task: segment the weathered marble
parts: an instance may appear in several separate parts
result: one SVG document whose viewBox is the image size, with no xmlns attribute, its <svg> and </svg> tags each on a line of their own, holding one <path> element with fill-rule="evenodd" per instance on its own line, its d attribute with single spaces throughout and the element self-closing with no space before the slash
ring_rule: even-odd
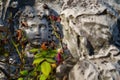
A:
<svg viewBox="0 0 120 80">
<path fill-rule="evenodd" d="M 62 8 L 61 14 L 62 22 L 61 22 L 63 26 L 64 37 L 63 41 L 67 44 L 69 49 L 71 53 L 74 58 L 78 58 L 80 60 L 73 68 L 70 72 L 69 75 L 69 80 L 120 80 L 120 72 L 119 67 L 120 65 L 116 62 L 120 60 L 120 50 L 119 52 L 120 41 L 119 34 L 120 36 L 119 23 L 119 15 L 120 9 L 119 0 L 118 1 L 116 0 L 65 0 L 63 5 Z"/>
<path fill-rule="evenodd" d="M 23 2 L 19 5 L 24 5 L 26 4 L 30 6 L 35 9 L 36 9 L 35 13 L 37 18 L 41 18 L 41 15 L 45 14 L 42 8 L 42 4 L 45 3 L 47 4 L 53 9 L 60 15 L 62 20 L 61 19 L 62 28 L 64 35 L 63 42 L 66 43 L 71 54 L 75 59 L 75 61 L 72 60 L 74 60 L 73 58 L 69 58 L 62 63 L 64 64 L 59 65 L 56 70 L 56 75 L 57 80 L 61 80 L 65 78 L 67 75 L 68 80 L 120 80 L 120 28 L 120 16 L 119 18 L 120 12 L 120 0 L 38 0 L 32 1 L 34 0 L 29 0 L 27 1 L 31 1 L 34 3 L 28 2 L 25 0 L 25 2 Z M 29 14 L 29 16 L 33 16 L 34 15 Z M 35 5 L 33 7 L 32 3 L 33 4 Z M 50 14 L 48 13 L 46 12 L 46 14 Z"/>
<path fill-rule="evenodd" d="M 95 60 L 91 61 L 85 60 L 83 61 L 79 61 L 74 67 L 71 71 L 69 75 L 69 80 L 120 80 L 120 75 L 119 73 L 120 69 L 120 65 L 116 62 L 117 63 L 111 62 L 113 61 L 110 62 L 106 60 L 97 60 L 93 61 Z"/>
<path fill-rule="evenodd" d="M 117 30 L 115 29 L 119 26 L 116 26 L 116 23 L 119 16 L 119 8 L 118 10 L 119 5 L 117 6 L 117 3 L 113 2 L 116 7 L 114 9 L 114 6 L 110 4 L 109 0 L 108 1 L 94 0 L 85 0 L 87 1 L 81 0 L 66 0 L 66 2 L 64 4 L 63 10 L 61 13 L 63 27 L 64 37 L 64 42 L 66 42 L 67 43 L 72 55 L 75 57 L 82 57 L 85 55 L 101 54 L 100 52 L 105 50 L 108 49 L 111 44 L 119 43 L 119 38 L 117 37 L 119 33 L 119 32 L 118 28 Z"/>
</svg>

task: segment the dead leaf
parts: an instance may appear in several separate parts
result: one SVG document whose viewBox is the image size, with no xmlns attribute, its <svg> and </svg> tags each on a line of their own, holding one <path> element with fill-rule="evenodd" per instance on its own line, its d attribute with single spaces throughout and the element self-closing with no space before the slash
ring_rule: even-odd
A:
<svg viewBox="0 0 120 80">
<path fill-rule="evenodd" d="M 22 37 L 22 30 L 18 29 L 20 30 L 17 30 L 17 40 L 20 40 Z"/>
<path fill-rule="evenodd" d="M 28 27 L 28 26 L 27 22 L 23 21 L 21 21 L 22 26 L 27 27 Z"/>
<path fill-rule="evenodd" d="M 41 46 L 41 47 L 43 50 L 47 50 L 47 42 L 43 42 Z"/>
</svg>

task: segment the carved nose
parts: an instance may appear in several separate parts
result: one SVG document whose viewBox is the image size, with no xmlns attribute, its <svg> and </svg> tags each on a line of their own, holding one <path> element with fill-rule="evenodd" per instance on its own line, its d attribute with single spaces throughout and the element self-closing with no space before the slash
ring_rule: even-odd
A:
<svg viewBox="0 0 120 80">
<path fill-rule="evenodd" d="M 36 36 L 40 36 L 40 32 L 38 31 L 35 32 Z"/>
<path fill-rule="evenodd" d="M 37 35 L 40 35 L 40 32 L 39 27 L 35 27 L 34 29 L 34 33 Z"/>
</svg>

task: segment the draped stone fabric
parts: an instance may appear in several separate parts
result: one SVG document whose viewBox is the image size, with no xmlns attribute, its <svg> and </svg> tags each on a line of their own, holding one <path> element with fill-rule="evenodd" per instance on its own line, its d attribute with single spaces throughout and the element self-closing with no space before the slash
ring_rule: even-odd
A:
<svg viewBox="0 0 120 80">
<path fill-rule="evenodd" d="M 88 55 L 93 54 L 98 54 L 101 49 L 103 50 L 109 47 L 110 44 L 119 44 L 118 36 L 119 32 L 116 25 L 115 25 L 119 16 L 119 11 L 118 6 L 119 8 L 120 7 L 115 1 L 111 1 L 111 2 L 108 0 L 108 2 L 103 0 L 83 0 L 65 0 L 68 2 L 64 3 L 65 8 L 64 6 L 62 13 L 61 11 L 62 19 L 62 24 L 65 26 L 63 27 L 64 33 L 64 40 L 68 45 L 69 49 L 70 47 L 71 55 L 72 53 L 74 57 L 81 56 L 82 52 L 84 53 L 84 52 L 88 54 Z M 110 3 L 113 2 L 113 4 Z M 83 46 L 84 50 L 82 48 Z M 116 6 L 118 7 L 114 7 L 115 6 Z M 87 40 L 84 39 L 86 38 Z M 80 45 L 82 46 L 79 46 Z M 85 47 L 87 48 L 84 48 Z"/>
<path fill-rule="evenodd" d="M 114 63 L 102 60 L 96 61 L 94 62 L 93 60 L 92 62 L 90 61 L 84 60 L 86 61 L 81 61 L 77 63 L 71 71 L 69 75 L 69 80 L 120 80 L 120 76 L 119 71 L 120 65 L 118 63 Z"/>
<path fill-rule="evenodd" d="M 118 1 L 116 0 L 65 0 L 63 5 L 61 14 L 63 27 L 64 37 L 64 42 L 67 43 L 69 49 L 73 57 L 77 58 L 81 61 L 78 61 L 77 63 L 70 72 L 69 75 L 69 80 L 120 80 L 120 76 L 119 71 L 120 71 L 118 67 L 120 66 L 117 62 L 120 60 L 120 50 L 119 52 L 120 41 L 119 34 L 120 36 L 119 23 L 119 17 L 120 9 L 119 0 Z M 85 61 L 83 60 L 84 58 L 85 60 Z"/>
<path fill-rule="evenodd" d="M 61 34 L 63 30 L 63 42 L 68 45 L 67 46 L 69 50 L 69 51 L 73 57 L 68 60 L 69 61 L 65 60 L 62 64 L 57 67 L 56 71 L 57 79 L 55 80 L 62 80 L 66 75 L 68 79 L 69 80 L 120 80 L 120 29 L 120 16 L 119 18 L 120 12 L 120 0 L 28 0 L 32 2 L 27 2 L 27 0 L 25 0 L 25 2 L 23 2 L 19 5 L 25 6 L 19 9 L 24 12 L 21 14 L 23 14 L 30 17 L 34 17 L 36 19 L 40 19 L 44 14 L 49 14 L 48 12 L 43 10 L 41 6 L 45 3 L 48 4 L 51 9 L 51 10 L 58 14 L 56 15 L 61 17 L 61 22 L 62 26 L 63 27 L 59 28 L 61 31 Z M 73 59 L 78 59 L 72 62 Z M 28 9 L 28 13 L 26 10 L 24 9 Z M 32 14 L 32 12 L 34 13 L 36 14 Z M 22 16 L 20 19 L 22 20 Z"/>
</svg>

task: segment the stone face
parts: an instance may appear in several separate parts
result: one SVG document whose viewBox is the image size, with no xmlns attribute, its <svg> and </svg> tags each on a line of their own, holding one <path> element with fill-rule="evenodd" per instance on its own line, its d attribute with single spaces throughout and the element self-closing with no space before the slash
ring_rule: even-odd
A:
<svg viewBox="0 0 120 80">
<path fill-rule="evenodd" d="M 117 3 L 114 1 L 112 1 L 108 0 L 108 2 L 103 0 L 104 1 L 100 0 L 67 0 L 69 1 L 65 0 L 67 1 L 65 3 L 64 1 L 63 10 L 61 13 L 63 27 L 64 35 L 64 42 L 66 42 L 67 43 L 72 55 L 75 57 L 79 57 L 85 55 L 91 55 L 101 53 L 98 51 L 103 50 L 109 48 L 109 46 L 112 42 L 111 38 L 115 39 L 113 41 L 113 43 L 117 43 L 118 37 L 117 38 L 119 31 L 115 29 L 118 27 L 115 24 L 117 19 L 119 15 L 119 8 L 118 10 L 119 4 L 117 7 Z M 113 4 L 110 3 L 113 2 Z M 115 33 L 116 31 L 116 35 Z"/>
<path fill-rule="evenodd" d="M 80 60 L 73 68 L 70 72 L 69 75 L 69 80 L 120 80 L 120 75 L 118 66 L 120 66 L 117 62 L 120 58 L 119 52 L 120 40 L 119 35 L 120 37 L 119 22 L 119 13 L 120 11 L 119 0 L 118 1 L 114 0 L 65 0 L 63 5 L 62 8 L 61 14 L 62 22 L 61 22 L 63 26 L 64 37 L 63 41 L 67 44 L 69 49 L 71 53 L 74 58 L 78 58 Z"/>
<path fill-rule="evenodd" d="M 36 0 L 34 8 L 36 9 L 37 17 L 39 17 L 43 14 L 43 10 L 42 7 L 43 3 L 47 3 L 52 9 L 60 15 L 62 19 L 61 23 L 63 28 L 62 28 L 64 35 L 64 37 L 63 42 L 66 43 L 70 52 L 75 59 L 79 59 L 81 61 L 75 61 L 75 62 L 70 59 L 63 62 L 63 64 L 59 65 L 56 70 L 56 80 L 61 80 L 65 78 L 67 75 L 68 80 L 119 80 L 120 78 L 120 69 L 119 67 L 120 65 L 118 60 L 120 60 L 119 52 L 119 44 L 120 46 L 119 39 L 119 25 L 120 27 L 119 20 L 119 15 L 120 9 L 119 0 L 63 0 L 45 0 L 47 1 L 40 0 Z M 75 64 L 77 62 L 76 66 Z"/>
<path fill-rule="evenodd" d="M 72 57 L 65 61 L 57 67 L 56 72 L 56 80 L 62 80 L 67 75 L 68 80 L 120 80 L 120 30 L 120 16 L 119 18 L 120 12 L 120 0 L 27 0 L 24 1 L 19 5 L 23 5 L 24 7 L 22 15 L 23 15 L 27 16 L 31 18 L 32 17 L 39 19 L 45 14 L 49 14 L 48 12 L 43 10 L 42 6 L 44 3 L 48 4 L 51 9 L 53 9 L 54 12 L 58 13 L 57 16 L 60 15 L 62 20 L 61 19 L 62 28 L 60 28 L 61 32 L 63 31 L 64 37 L 63 42 L 66 43 L 69 50 L 73 57 L 79 61 L 73 61 Z M 33 21 L 35 20 L 31 21 L 30 20 L 30 25 Z M 3 4 L 1 3 L 0 3 L 1 6 Z M 1 11 L 2 7 L 0 10 Z M 31 14 L 34 13 L 36 14 Z"/>
</svg>

